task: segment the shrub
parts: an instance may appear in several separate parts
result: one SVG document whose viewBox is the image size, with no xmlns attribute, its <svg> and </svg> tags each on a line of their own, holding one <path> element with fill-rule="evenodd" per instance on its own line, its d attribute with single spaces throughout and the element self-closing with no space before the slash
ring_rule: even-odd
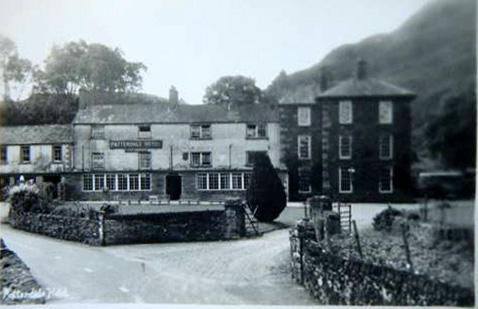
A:
<svg viewBox="0 0 478 309">
<path fill-rule="evenodd" d="M 10 203 L 13 210 L 21 212 L 29 212 L 39 208 L 40 204 L 40 199 L 39 188 L 35 184 L 27 182 L 28 183 L 23 183 L 9 187 L 7 195 L 8 197 L 8 202 Z"/>
<path fill-rule="evenodd" d="M 396 216 L 401 216 L 402 212 L 389 206 L 389 207 L 378 214 L 373 218 L 373 222 L 372 224 L 375 230 L 378 230 L 391 231 L 393 223 L 394 220 Z"/>
<path fill-rule="evenodd" d="M 253 173 L 246 194 L 247 202 L 251 210 L 259 221 L 267 222 L 271 222 L 277 218 L 284 209 L 286 205 L 286 196 L 284 187 L 276 171 L 272 165 L 267 154 L 257 153 L 253 157 Z"/>
</svg>

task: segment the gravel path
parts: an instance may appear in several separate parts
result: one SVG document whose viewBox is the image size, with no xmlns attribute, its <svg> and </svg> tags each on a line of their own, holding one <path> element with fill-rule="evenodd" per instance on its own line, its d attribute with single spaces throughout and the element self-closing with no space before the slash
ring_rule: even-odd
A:
<svg viewBox="0 0 478 309">
<path fill-rule="evenodd" d="M 288 269 L 289 247 L 288 230 L 275 231 L 258 238 L 233 241 L 134 245 L 127 246 L 93 247 L 71 242 L 62 241 L 12 229 L 7 226 L 2 226 L 2 234 L 7 245 L 19 255 L 31 269 L 33 274 L 38 280 L 51 294 L 50 303 L 174 303 L 197 304 L 300 305 L 312 305 L 316 304 L 305 290 L 291 281 Z"/>
</svg>

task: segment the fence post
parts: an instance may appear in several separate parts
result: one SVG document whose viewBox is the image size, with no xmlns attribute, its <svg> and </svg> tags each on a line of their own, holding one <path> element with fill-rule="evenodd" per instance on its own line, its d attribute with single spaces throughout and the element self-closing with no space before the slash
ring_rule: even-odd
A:
<svg viewBox="0 0 478 309">
<path fill-rule="evenodd" d="M 360 242 L 358 231 L 355 220 L 352 221 L 354 229 L 354 234 L 357 246 L 357 250 L 361 258 L 363 259 L 363 255 Z"/>
<path fill-rule="evenodd" d="M 99 230 L 100 244 L 101 246 L 105 246 L 106 242 L 105 241 L 105 233 L 106 235 L 105 228 L 105 211 L 100 211 L 99 216 Z"/>
<path fill-rule="evenodd" d="M 408 241 L 407 236 L 406 226 L 404 224 L 402 227 L 402 235 L 404 243 L 406 255 L 408 265 L 410 266 L 410 269 L 413 273 L 413 266 L 411 258 L 410 250 Z"/>
</svg>

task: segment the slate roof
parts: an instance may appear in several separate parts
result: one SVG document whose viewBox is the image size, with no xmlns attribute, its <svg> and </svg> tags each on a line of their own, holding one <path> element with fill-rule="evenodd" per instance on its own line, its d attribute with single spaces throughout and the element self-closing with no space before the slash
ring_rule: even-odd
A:
<svg viewBox="0 0 478 309">
<path fill-rule="evenodd" d="M 66 143 L 73 143 L 72 127 L 69 125 L 33 125 L 31 126 L 4 126 L 0 127 L 0 144 L 7 145 L 32 144 L 43 144 Z"/>
<path fill-rule="evenodd" d="M 361 79 L 353 78 L 348 80 L 344 81 L 322 93 L 317 96 L 317 99 L 335 97 L 356 97 L 379 96 L 385 97 L 386 96 L 404 96 L 415 97 L 414 93 L 410 91 L 377 79 L 369 78 Z"/>
<path fill-rule="evenodd" d="M 260 104 L 252 104 L 228 107 L 224 105 L 180 105 L 160 104 L 142 104 L 120 105 L 94 105 L 78 111 L 78 112 L 72 124 L 130 124 L 153 123 L 189 123 L 202 122 L 215 123 L 242 122 L 278 122 L 278 116 L 277 109 L 274 105 Z"/>
</svg>

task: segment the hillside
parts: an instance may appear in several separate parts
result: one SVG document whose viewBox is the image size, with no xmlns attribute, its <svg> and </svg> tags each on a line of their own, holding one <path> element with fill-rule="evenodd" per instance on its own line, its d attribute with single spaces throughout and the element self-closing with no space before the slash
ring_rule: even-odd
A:
<svg viewBox="0 0 478 309">
<path fill-rule="evenodd" d="M 451 108 L 445 106 L 450 97 L 459 98 L 456 108 L 460 115 L 476 116 L 476 108 L 470 105 L 475 103 L 476 75 L 476 0 L 436 0 L 430 2 L 392 33 L 372 36 L 356 44 L 346 44 L 332 51 L 317 64 L 308 69 L 288 75 L 281 73 L 265 91 L 280 102 L 296 102 L 313 101 L 316 94 L 320 93 L 319 83 L 321 70 L 325 67 L 329 73 L 331 84 L 351 77 L 352 72 L 358 59 L 368 60 L 370 73 L 375 77 L 409 89 L 417 93 L 418 97 L 413 104 L 413 128 L 415 151 L 421 157 L 428 156 L 428 151 L 433 141 L 427 140 L 426 132 L 431 124 L 439 119 L 448 118 L 443 114 Z M 476 118 L 464 124 L 468 130 L 475 127 Z M 434 157 L 441 157 L 440 152 Z"/>
</svg>

